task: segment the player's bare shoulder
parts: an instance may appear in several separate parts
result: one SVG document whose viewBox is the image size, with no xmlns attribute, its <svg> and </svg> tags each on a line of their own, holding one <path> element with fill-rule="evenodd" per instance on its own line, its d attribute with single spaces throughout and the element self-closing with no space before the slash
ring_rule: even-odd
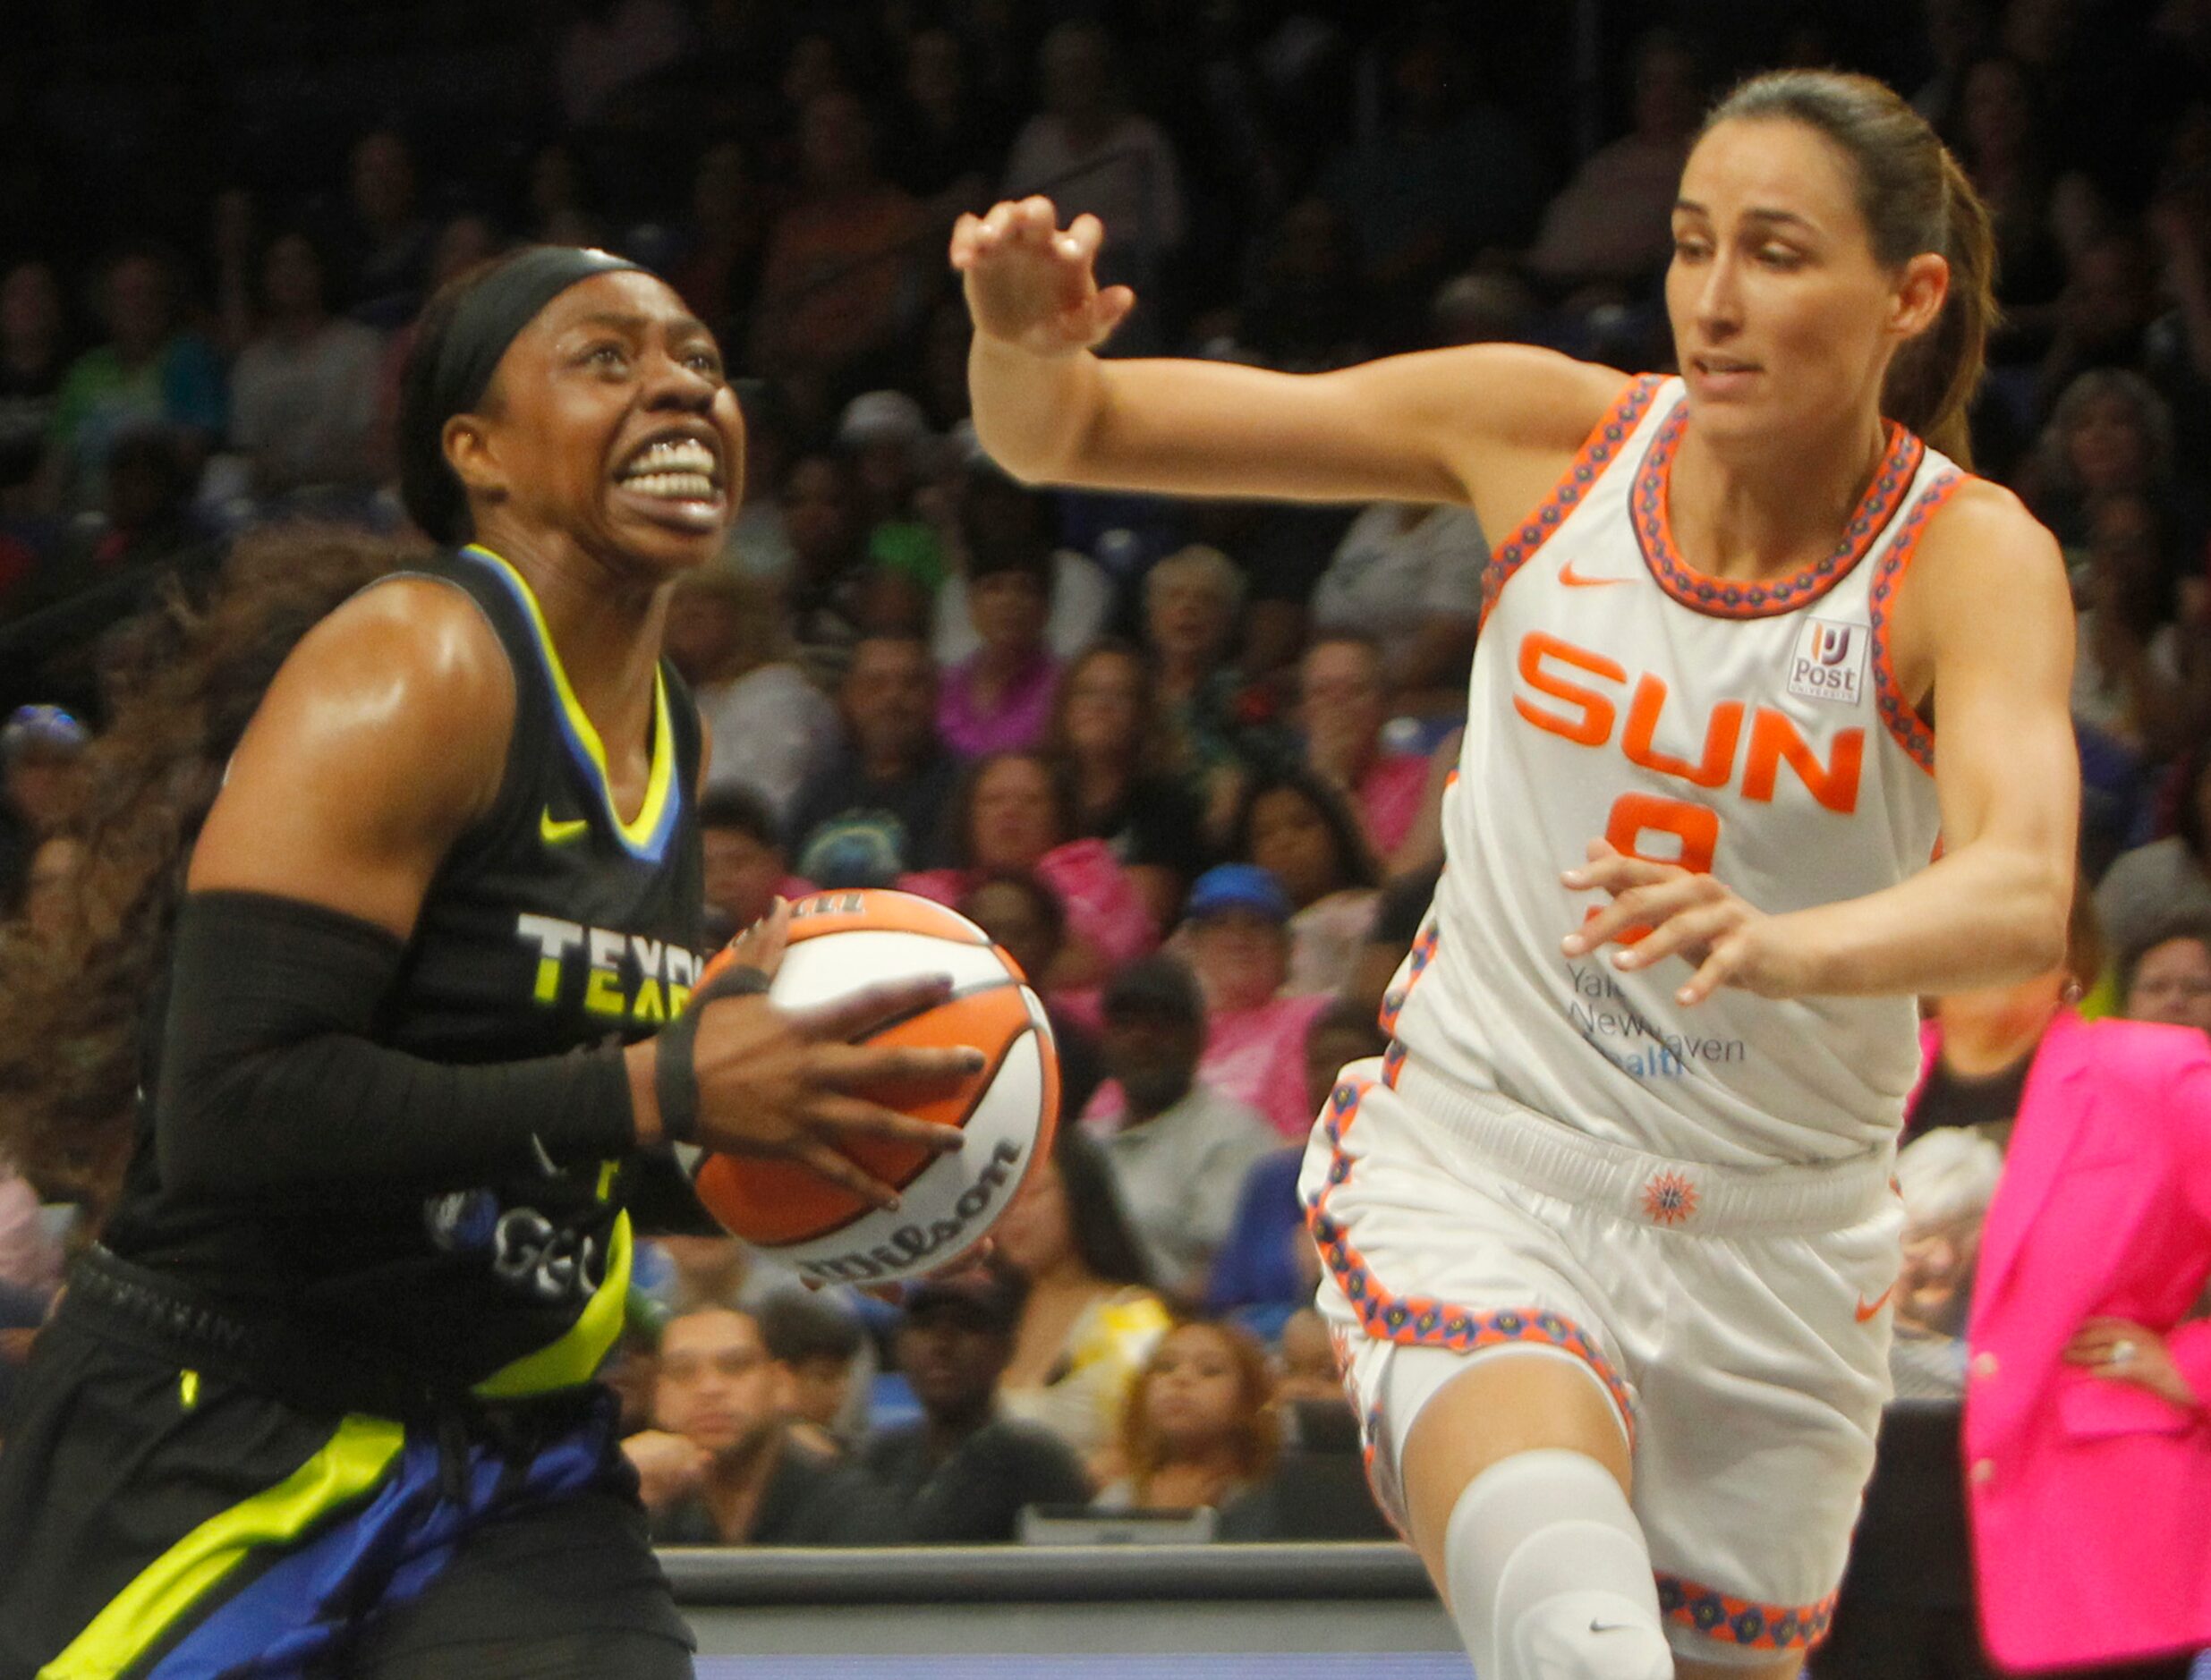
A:
<svg viewBox="0 0 2211 1680">
<path fill-rule="evenodd" d="M 1468 500 L 1489 529 L 1507 530 L 1544 498 L 1619 398 L 1629 378 L 1620 370 L 1535 346 L 1484 343 L 1429 352 L 1408 360 L 1421 362 L 1421 419 L 1436 435 Z"/>
<path fill-rule="evenodd" d="M 1958 637 L 2063 641 L 2069 647 L 2073 629 L 2071 593 L 2062 552 L 2054 538 L 2010 488 L 1966 474 L 1929 521 L 1897 600 L 1891 650 L 1901 685 L 1916 700 L 1930 692 L 1944 643 Z"/>
<path fill-rule="evenodd" d="M 344 762 L 364 782 L 432 789 L 468 809 L 480 805 L 497 785 L 514 718 L 514 675 L 501 642 L 476 605 L 461 590 L 427 576 L 402 576 L 385 579 L 350 598 L 313 626 L 284 661 L 241 745 L 241 762 L 250 766 L 272 751 L 302 764 Z"/>
</svg>

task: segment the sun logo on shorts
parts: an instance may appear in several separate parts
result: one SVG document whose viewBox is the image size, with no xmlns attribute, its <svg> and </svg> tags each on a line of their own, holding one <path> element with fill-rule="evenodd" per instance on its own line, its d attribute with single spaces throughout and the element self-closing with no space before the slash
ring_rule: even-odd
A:
<svg viewBox="0 0 2211 1680">
<path fill-rule="evenodd" d="M 1698 1192 L 1690 1179 L 1678 1172 L 1665 1171 L 1654 1174 L 1644 1187 L 1643 1204 L 1645 1215 L 1651 1222 L 1663 1226 L 1676 1226 L 1688 1220 L 1696 1213 L 1699 1201 Z"/>
</svg>

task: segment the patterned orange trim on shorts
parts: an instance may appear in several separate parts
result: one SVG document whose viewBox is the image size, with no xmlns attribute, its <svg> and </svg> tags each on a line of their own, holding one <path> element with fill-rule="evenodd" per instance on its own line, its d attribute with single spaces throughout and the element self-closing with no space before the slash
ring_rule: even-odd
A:
<svg viewBox="0 0 2211 1680">
<path fill-rule="evenodd" d="M 1440 939 L 1439 925 L 1433 918 L 1417 934 L 1409 952 L 1409 969 L 1404 986 L 1394 986 L 1385 993 L 1378 1017 L 1378 1024 L 1385 1034 L 1394 1036 L 1400 1014 L 1415 986 L 1432 963 Z"/>
<path fill-rule="evenodd" d="M 1826 1636 L 1840 1593 L 1833 1593 L 1815 1604 L 1788 1607 L 1739 1599 L 1677 1575 L 1655 1571 L 1662 1616 L 1716 1641 L 1755 1650 L 1807 1650 Z"/>
<path fill-rule="evenodd" d="M 1582 1360 L 1607 1387 L 1633 1449 L 1637 1429 L 1628 1386 L 1583 1328 L 1561 1314 L 1536 1310 L 1481 1312 L 1423 1297 L 1399 1297 L 1383 1286 L 1339 1223 L 1326 1212 L 1329 1195 L 1350 1175 L 1352 1163 L 1340 1146 L 1372 1080 L 1341 1082 L 1331 1094 L 1323 1130 L 1332 1151 L 1326 1184 L 1307 1211 L 1307 1223 L 1323 1261 L 1370 1338 L 1465 1353 L 1517 1342 L 1556 1347 Z"/>
<path fill-rule="evenodd" d="M 1931 773 L 1934 768 L 1935 733 L 1904 693 L 1892 668 L 1889 631 L 1894 595 L 1904 580 L 1929 521 L 1963 482 L 1964 474 L 1946 471 L 1935 476 L 1912 505 L 1895 541 L 1880 560 L 1869 593 L 1869 612 L 1873 646 L 1873 665 L 1876 709 L 1886 730 L 1917 763 Z"/>
<path fill-rule="evenodd" d="M 1630 380 L 1603 421 L 1590 434 L 1551 496 L 1493 553 L 1483 573 L 1481 618 L 1485 623 L 1509 577 L 1543 544 L 1594 486 L 1646 412 L 1665 376 L 1647 375 Z"/>
</svg>

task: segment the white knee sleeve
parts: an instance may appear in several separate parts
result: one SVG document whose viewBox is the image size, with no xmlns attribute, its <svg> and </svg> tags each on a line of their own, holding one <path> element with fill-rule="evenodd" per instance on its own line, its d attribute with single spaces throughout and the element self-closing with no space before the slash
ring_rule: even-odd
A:
<svg viewBox="0 0 2211 1680">
<path fill-rule="evenodd" d="M 1446 1528 L 1445 1565 L 1451 1608 L 1480 1680 L 1671 1680 L 1674 1667 L 1663 1633 L 1651 1563 L 1639 1525 L 1615 1479 L 1595 1458 L 1572 1451 L 1541 1448 L 1508 1456 L 1479 1474 L 1459 1496 Z"/>
</svg>

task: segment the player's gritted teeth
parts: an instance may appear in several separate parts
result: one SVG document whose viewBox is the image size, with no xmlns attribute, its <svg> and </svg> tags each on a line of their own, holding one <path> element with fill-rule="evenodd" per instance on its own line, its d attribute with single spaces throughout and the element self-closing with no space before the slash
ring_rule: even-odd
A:
<svg viewBox="0 0 2211 1680">
<path fill-rule="evenodd" d="M 662 428 L 632 451 L 614 474 L 617 488 L 630 496 L 651 505 L 655 516 L 673 519 L 690 529 L 718 523 L 726 507 L 726 476 L 719 438 L 711 427 L 702 423 Z"/>
</svg>

